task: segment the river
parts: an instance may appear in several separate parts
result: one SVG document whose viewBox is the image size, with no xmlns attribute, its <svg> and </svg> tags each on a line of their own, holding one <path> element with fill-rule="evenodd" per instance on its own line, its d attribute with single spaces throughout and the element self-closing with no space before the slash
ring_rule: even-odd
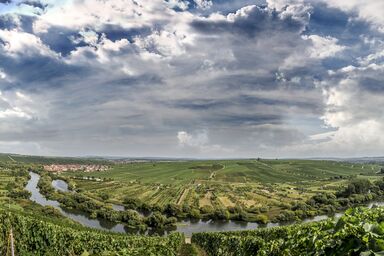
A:
<svg viewBox="0 0 384 256">
<path fill-rule="evenodd" d="M 32 193 L 31 194 L 30 200 L 35 202 L 43 206 L 51 206 L 59 210 L 61 214 L 85 226 L 103 230 L 111 231 L 121 233 L 126 233 L 125 226 L 122 224 L 118 224 L 106 220 L 92 219 L 88 217 L 90 216 L 80 211 L 61 208 L 59 202 L 53 200 L 49 200 L 44 197 L 40 192 L 37 186 L 40 177 L 41 176 L 33 172 L 29 172 L 30 176 L 31 177 L 26 186 L 26 190 Z M 55 186 L 55 190 L 59 188 Z M 56 185 L 57 183 L 52 182 Z"/>
<path fill-rule="evenodd" d="M 35 202 L 43 206 L 51 206 L 57 209 L 65 216 L 85 226 L 102 230 L 120 233 L 135 234 L 145 234 L 149 235 L 154 234 L 165 235 L 173 231 L 184 233 L 185 237 L 190 237 L 192 233 L 201 232 L 224 231 L 235 231 L 256 229 L 260 227 L 271 227 L 285 225 L 277 223 L 268 223 L 266 226 L 251 222 L 231 221 L 215 221 L 211 220 L 207 221 L 201 220 L 184 220 L 178 223 L 176 227 L 171 230 L 151 231 L 151 230 L 139 233 L 139 231 L 126 228 L 123 224 L 111 222 L 106 220 L 89 218 L 89 215 L 80 211 L 61 208 L 59 202 L 51 200 L 47 200 L 40 192 L 37 186 L 40 177 L 41 176 L 33 172 L 29 172 L 31 177 L 25 189 L 32 193 L 31 194 L 30 200 Z M 56 190 L 68 192 L 68 186 L 65 181 L 59 180 L 53 180 L 52 185 Z M 303 220 L 303 223 L 323 220 L 330 217 L 326 215 L 322 215 L 309 219 Z M 116 205 L 112 204 L 113 209 L 120 211 L 124 211 L 124 207 L 120 205 Z M 384 202 L 376 202 L 368 204 L 368 208 L 374 205 L 383 206 Z M 343 214 L 339 213 L 334 216 L 339 217 Z"/>
<path fill-rule="evenodd" d="M 59 179 L 57 179 L 52 181 L 52 186 L 57 190 L 63 192 L 70 192 L 68 188 L 68 186 L 67 182 L 64 181 Z"/>
</svg>

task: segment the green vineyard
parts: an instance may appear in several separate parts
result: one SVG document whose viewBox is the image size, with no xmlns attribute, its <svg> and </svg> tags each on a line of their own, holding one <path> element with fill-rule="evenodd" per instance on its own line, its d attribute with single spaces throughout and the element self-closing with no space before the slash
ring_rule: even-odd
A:
<svg viewBox="0 0 384 256">
<path fill-rule="evenodd" d="M 109 177 L 115 178 L 113 169 L 91 175 L 107 175 L 104 179 L 94 180 L 81 179 L 77 176 L 50 173 L 45 171 L 38 165 L 0 161 L 1 166 L 0 171 L 0 255 L 10 255 L 13 247 L 16 256 L 42 255 L 83 256 L 92 255 L 207 256 L 328 255 L 384 255 L 384 207 L 374 208 L 357 207 L 366 204 L 381 204 L 384 194 L 384 180 L 381 172 L 373 173 L 379 166 L 359 165 L 360 173 L 342 177 L 330 177 L 313 181 L 270 184 L 266 183 L 222 184 L 213 180 L 189 182 L 179 191 L 182 195 L 177 197 L 179 202 L 194 194 L 196 200 L 184 204 L 147 205 L 143 198 L 130 197 L 122 191 L 118 193 L 111 188 L 110 184 L 119 184 L 130 189 L 129 185 L 137 189 L 146 184 L 144 181 L 121 184 L 117 181 L 110 181 Z M 212 224 L 231 225 L 230 217 L 238 218 L 250 215 L 266 216 L 270 212 L 282 217 L 280 223 L 285 224 L 289 221 L 299 221 L 309 216 L 332 214 L 350 208 L 340 218 L 330 218 L 322 221 L 268 228 L 225 232 L 207 232 Z M 143 227 L 139 235 L 122 234 L 94 229 L 84 221 L 77 223 L 77 219 L 71 219 L 61 215 L 59 210 L 33 201 L 32 191 L 36 197 L 39 190 L 53 200 L 58 200 L 62 205 L 88 213 L 97 213 L 94 217 L 127 227 Z M 252 201 L 256 196 L 260 205 L 239 203 L 230 207 L 218 203 L 219 198 L 225 196 L 232 200 L 243 198 Z M 70 192 L 58 192 L 53 186 L 53 179 L 60 179 L 77 185 L 77 189 Z M 189 162 L 188 170 L 195 172 L 199 169 L 215 169 L 215 175 L 219 176 L 221 169 L 217 166 L 199 163 Z M 175 232 L 167 236 L 151 236 L 149 231 L 164 230 L 168 223 L 173 225 Z M 308 161 L 284 163 L 286 167 L 316 164 Z M 34 190 L 27 185 L 33 180 L 30 169 L 36 170 Z M 334 165 L 340 167 L 341 163 L 319 162 L 325 169 Z M 148 166 L 150 173 L 155 176 L 155 171 L 147 163 L 139 168 L 144 172 Z M 206 212 L 209 204 L 226 211 L 216 211 Z M 164 193 L 172 188 L 159 185 L 155 190 Z M 125 195 L 122 201 L 110 199 L 117 194 Z M 113 202 L 118 203 L 124 210 L 113 210 Z M 290 203 L 281 204 L 287 196 L 292 196 Z M 138 210 L 148 209 L 149 215 L 139 214 Z M 194 218 L 201 221 L 186 223 L 182 221 Z M 99 189 L 93 191 L 90 185 L 97 185 Z M 255 161 L 254 164 L 262 165 L 262 161 Z M 270 165 L 281 162 L 268 161 Z M 157 169 L 159 164 L 150 164 Z M 204 203 L 204 207 L 199 207 L 199 202 Z M 243 162 L 251 166 L 251 161 Z M 131 163 L 129 168 L 137 168 Z M 345 168 L 356 168 L 349 165 Z M 170 199 L 175 196 L 167 195 Z M 263 194 L 263 198 L 256 195 Z"/>
<path fill-rule="evenodd" d="M 10 215 L 4 212 L 0 212 L 0 223 L 2 223 L 0 230 L 0 254 L 5 256 L 9 248 L 8 240 L 10 230 L 12 225 L 16 255 L 117 255 L 159 255 L 170 256 L 177 255 L 180 248 L 184 242 L 184 236 L 179 233 L 174 233 L 167 237 L 130 236 L 92 230 L 80 230 L 52 223 L 45 220 L 25 215 L 15 214 Z"/>
<path fill-rule="evenodd" d="M 204 249 L 208 255 L 223 256 L 241 255 L 245 256 L 256 255 L 384 255 L 384 208 L 371 209 L 361 208 L 349 209 L 339 220 L 331 219 L 315 223 L 295 225 L 250 231 L 207 233 L 197 233 L 192 235 L 192 242 Z"/>
<path fill-rule="evenodd" d="M 220 256 L 232 256 L 239 255 L 243 256 L 260 255 L 384 255 L 384 208 L 369 209 L 365 208 L 349 209 L 340 219 L 330 219 L 318 222 L 245 231 L 202 233 L 195 233 L 192 237 L 192 245 L 205 255 Z M 181 253 L 185 240 L 184 235 L 176 232 L 166 237 L 130 236 L 88 229 L 79 229 L 51 222 L 44 219 L 21 214 L 1 212 L 0 217 L 1 224 L 0 235 L 0 255 L 6 255 L 9 250 L 9 232 L 12 226 L 15 245 L 16 255 L 157 255 L 161 256 L 186 255 Z"/>
</svg>

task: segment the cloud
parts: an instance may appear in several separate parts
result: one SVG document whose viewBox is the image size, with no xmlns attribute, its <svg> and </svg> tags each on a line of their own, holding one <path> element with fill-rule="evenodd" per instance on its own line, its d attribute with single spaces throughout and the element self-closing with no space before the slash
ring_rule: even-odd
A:
<svg viewBox="0 0 384 256">
<path fill-rule="evenodd" d="M 198 130 L 192 133 L 189 133 L 185 131 L 180 131 L 177 133 L 177 137 L 179 145 L 186 154 L 204 154 L 204 157 L 219 155 L 229 155 L 234 153 L 234 149 L 223 147 L 222 145 L 214 144 L 210 143 L 208 132 L 207 130 Z"/>
<path fill-rule="evenodd" d="M 46 56 L 55 57 L 58 55 L 52 51 L 46 46 L 42 42 L 39 37 L 29 33 L 22 32 L 15 30 L 0 30 L 0 42 L 2 42 L 2 45 L 0 45 L 0 50 L 4 53 L 13 57 L 22 55 L 25 56 L 35 55 L 36 54 Z"/>
<path fill-rule="evenodd" d="M 380 54 L 369 55 L 361 61 L 361 67 L 354 67 L 350 66 L 342 69 L 332 74 L 337 81 L 335 85 L 330 81 L 322 82 L 328 85 L 324 87 L 325 105 L 325 111 L 322 119 L 325 125 L 334 129 L 334 131 L 313 135 L 312 139 L 323 141 L 316 147 L 327 149 L 330 154 L 353 155 L 369 155 L 384 149 L 384 141 L 380 133 L 384 127 L 384 120 L 382 111 L 377 107 L 384 103 L 383 91 L 380 85 L 384 82 L 382 78 L 384 70 L 383 64 L 377 64 L 372 65 L 369 60 L 376 59 Z"/>
<path fill-rule="evenodd" d="M 183 146 L 200 147 L 205 145 L 209 142 L 208 137 L 208 135 L 206 131 L 199 131 L 197 132 L 193 135 L 185 131 L 179 131 L 177 134 L 177 138 L 179 142 L 180 145 Z"/>
<path fill-rule="evenodd" d="M 0 90 L 4 99 L 0 104 L 0 140 L 21 149 L 23 142 L 27 148 L 50 154 L 74 155 L 81 154 L 195 156 L 213 157 L 220 156 L 302 156 L 324 154 L 354 154 L 359 147 L 374 155 L 382 146 L 368 145 L 375 140 L 381 143 L 374 135 L 365 135 L 355 139 L 365 126 L 377 133 L 382 127 L 382 118 L 379 109 L 370 105 L 382 105 L 383 37 L 377 29 L 380 18 L 369 19 L 361 14 L 359 9 L 330 2 L 289 0 L 249 1 L 151 1 L 147 0 L 133 1 L 118 0 L 104 1 L 84 0 L 75 5 L 70 1 L 44 1 L 42 7 L 36 2 L 8 5 L 0 13 Z"/>
<path fill-rule="evenodd" d="M 204 9 L 209 9 L 211 6 L 212 8 L 213 2 L 209 0 L 196 0 L 194 1 L 199 8 Z"/>
<path fill-rule="evenodd" d="M 279 31 L 283 33 L 287 32 L 300 33 L 304 28 L 305 23 L 308 21 L 309 15 L 309 8 L 302 6 L 299 8 L 288 8 L 283 11 L 276 13 L 271 9 L 253 5 L 240 8 L 236 13 L 231 13 L 226 16 L 216 14 L 209 17 L 194 21 L 192 24 L 195 29 L 201 32 L 208 33 L 232 33 L 242 35 L 246 35 L 250 37 L 254 37 L 261 34 L 273 33 Z"/>
<path fill-rule="evenodd" d="M 316 35 L 311 35 L 302 37 L 306 40 L 311 40 L 313 47 L 309 49 L 309 56 L 313 58 L 319 58 L 321 59 L 335 56 L 335 54 L 339 53 L 345 49 L 345 46 L 341 46 L 337 44 L 338 40 L 336 38 L 330 37 L 323 37 Z"/>
<path fill-rule="evenodd" d="M 359 19 L 365 20 L 369 22 L 378 29 L 384 33 L 384 17 L 382 11 L 384 8 L 384 2 L 380 1 L 370 0 L 365 1 L 353 0 L 328 0 L 324 2 L 329 6 L 338 8 L 344 11 L 357 13 Z"/>
<path fill-rule="evenodd" d="M 7 76 L 4 72 L 0 70 L 0 79 L 5 79 Z"/>
</svg>

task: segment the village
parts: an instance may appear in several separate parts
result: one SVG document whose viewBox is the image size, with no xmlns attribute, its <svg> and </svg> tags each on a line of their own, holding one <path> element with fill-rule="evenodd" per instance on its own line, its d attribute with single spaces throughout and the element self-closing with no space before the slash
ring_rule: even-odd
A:
<svg viewBox="0 0 384 256">
<path fill-rule="evenodd" d="M 91 164 L 52 164 L 50 165 L 44 165 L 44 170 L 51 172 L 55 172 L 59 173 L 69 171 L 75 171 L 92 172 L 96 172 L 105 171 L 109 169 L 109 166 L 105 165 Z"/>
</svg>

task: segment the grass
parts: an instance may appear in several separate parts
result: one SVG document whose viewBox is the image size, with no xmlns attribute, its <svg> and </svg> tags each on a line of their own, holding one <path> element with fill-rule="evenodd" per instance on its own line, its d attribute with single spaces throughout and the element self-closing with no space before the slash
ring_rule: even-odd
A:
<svg viewBox="0 0 384 256">
<path fill-rule="evenodd" d="M 94 163 L 100 164 L 104 164 L 108 163 L 107 161 L 100 159 L 85 158 L 67 157 L 56 157 L 36 156 L 24 155 L 14 154 L 10 154 L 0 153 L 0 162 L 4 163 L 5 162 L 17 163 L 32 164 L 96 164 Z"/>
<path fill-rule="evenodd" d="M 107 172 L 93 173 L 91 175 L 100 178 L 112 178 L 123 182 L 136 181 L 146 184 L 184 184 L 189 182 L 194 179 L 208 179 L 211 173 L 209 168 L 193 168 L 200 163 L 186 162 L 158 162 L 154 163 L 136 163 L 117 165 Z M 203 167 L 203 164 L 198 166 Z"/>
<path fill-rule="evenodd" d="M 375 165 L 352 164 L 343 162 L 304 160 L 226 160 L 222 161 L 197 161 L 175 162 L 161 162 L 135 163 L 115 165 L 113 168 L 105 172 L 91 173 L 92 176 L 100 178 L 110 178 L 124 182 L 139 182 L 145 184 L 184 184 L 189 183 L 194 180 L 208 180 L 214 171 L 214 181 L 242 183 L 249 182 L 271 183 L 288 182 L 293 182 L 309 180 L 316 180 L 338 176 L 346 176 L 362 174 L 367 175 L 375 175 L 375 172 L 379 170 L 379 166 Z M 223 166 L 218 169 L 215 165 Z"/>
<path fill-rule="evenodd" d="M 333 192 L 346 184 L 347 181 L 353 177 L 364 177 L 373 180 L 380 178 L 376 173 L 381 166 L 370 164 L 354 164 L 342 162 L 313 160 L 209 160 L 205 161 L 144 162 L 113 165 L 108 171 L 91 173 L 75 172 L 67 172 L 63 174 L 70 177 L 81 176 L 94 176 L 102 181 L 74 180 L 79 188 L 89 195 L 94 197 L 103 192 L 110 195 L 109 202 L 121 203 L 124 197 L 131 197 L 138 198 L 147 203 L 164 205 L 170 203 L 184 204 L 201 207 L 205 205 L 209 205 L 215 208 L 224 208 L 239 205 L 246 208 L 257 207 L 266 207 L 269 211 L 270 218 L 278 214 L 285 204 L 307 199 L 319 192 Z"/>
<path fill-rule="evenodd" d="M 3 205 L 7 205 L 11 202 L 9 197 L 6 195 L 8 194 L 8 190 L 6 189 L 8 184 L 15 181 L 15 177 L 12 176 L 11 171 L 5 168 L 0 168 L 0 204 Z"/>
</svg>

